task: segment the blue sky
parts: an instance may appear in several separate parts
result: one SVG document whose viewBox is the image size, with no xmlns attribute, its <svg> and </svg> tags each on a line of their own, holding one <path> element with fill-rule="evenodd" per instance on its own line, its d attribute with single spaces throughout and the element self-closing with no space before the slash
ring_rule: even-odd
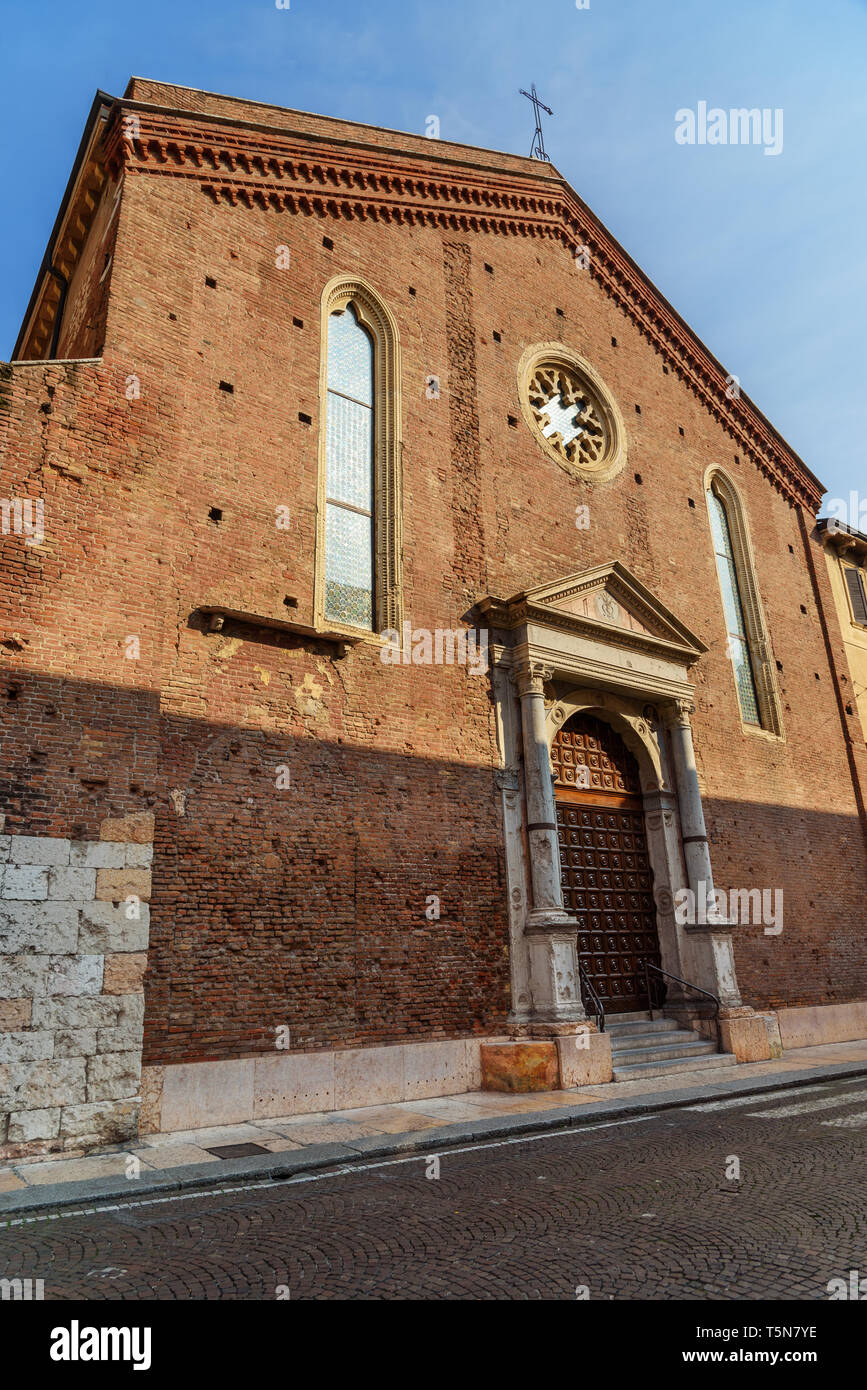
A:
<svg viewBox="0 0 867 1390">
<path fill-rule="evenodd" d="M 153 0 L 146 4 L 45 0 L 6 7 L 0 73 L 3 187 L 8 191 L 0 227 L 0 356 L 10 354 L 96 88 L 119 95 L 132 74 L 421 133 L 430 114 L 440 117 L 441 138 L 526 154 L 532 139 L 532 110 L 517 91 L 533 82 L 555 115 L 544 124 L 548 151 L 554 163 L 829 489 L 831 497 L 866 491 L 867 179 L 865 175 L 867 0 L 703 0 L 590 0 L 586 10 L 560 0 L 292 0 L 290 9 L 277 9 L 275 0 Z M 676 111 L 702 102 L 711 107 L 783 108 L 783 150 L 766 156 L 761 146 L 679 145 L 674 138 Z"/>
</svg>

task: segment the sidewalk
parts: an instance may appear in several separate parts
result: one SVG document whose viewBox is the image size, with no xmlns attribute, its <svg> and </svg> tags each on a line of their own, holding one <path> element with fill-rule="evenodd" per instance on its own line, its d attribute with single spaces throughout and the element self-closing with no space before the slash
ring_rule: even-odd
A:
<svg viewBox="0 0 867 1390">
<path fill-rule="evenodd" d="M 226 1184 L 241 1179 L 285 1179 L 304 1172 L 403 1153 L 421 1152 L 551 1128 L 576 1126 L 664 1109 L 812 1084 L 842 1077 L 867 1076 L 867 1041 L 863 1040 L 788 1050 L 781 1059 L 718 1070 L 677 1073 L 663 1080 L 624 1082 L 567 1091 L 518 1094 L 479 1092 L 351 1110 L 264 1119 L 243 1124 L 144 1136 L 132 1149 L 117 1145 L 84 1156 L 79 1153 L 19 1160 L 0 1168 L 0 1229 L 8 1218 L 105 1199 L 122 1199 Z"/>
</svg>

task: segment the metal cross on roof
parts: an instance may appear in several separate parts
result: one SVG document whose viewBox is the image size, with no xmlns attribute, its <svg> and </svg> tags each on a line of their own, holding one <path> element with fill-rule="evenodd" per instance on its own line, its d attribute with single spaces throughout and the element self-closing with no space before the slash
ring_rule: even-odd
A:
<svg viewBox="0 0 867 1390">
<path fill-rule="evenodd" d="M 531 84 L 531 91 L 527 92 L 523 89 L 519 89 L 520 93 L 530 100 L 534 106 L 536 125 L 533 142 L 530 153 L 531 157 L 550 162 L 549 158 L 545 150 L 541 121 L 540 110 L 544 110 L 548 115 L 553 115 L 551 109 L 538 98 L 534 84 Z"/>
</svg>

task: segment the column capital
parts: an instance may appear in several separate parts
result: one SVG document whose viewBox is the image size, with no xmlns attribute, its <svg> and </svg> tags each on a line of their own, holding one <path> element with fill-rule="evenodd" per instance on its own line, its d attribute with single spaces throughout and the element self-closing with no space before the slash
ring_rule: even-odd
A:
<svg viewBox="0 0 867 1390">
<path fill-rule="evenodd" d="M 520 698 L 530 695 L 543 695 L 545 682 L 550 681 L 553 677 L 553 669 L 538 661 L 528 659 L 512 669 L 511 674 Z"/>
<path fill-rule="evenodd" d="M 666 728 L 673 728 L 677 727 L 691 729 L 691 717 L 695 711 L 695 702 L 690 699 L 676 699 L 666 704 L 663 708 L 663 718 Z"/>
</svg>

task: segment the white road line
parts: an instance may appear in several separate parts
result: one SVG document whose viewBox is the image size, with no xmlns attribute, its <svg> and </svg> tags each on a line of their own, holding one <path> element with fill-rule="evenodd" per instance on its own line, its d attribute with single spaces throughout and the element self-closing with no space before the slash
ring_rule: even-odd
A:
<svg viewBox="0 0 867 1390">
<path fill-rule="evenodd" d="M 62 1219 L 74 1216 L 95 1215 L 172 1202 L 197 1200 L 307 1182 L 313 1182 L 388 1166 L 412 1163 L 425 1163 L 432 1155 L 442 1158 L 468 1152 L 562 1137 L 571 1133 L 576 1135 L 615 1126 L 640 1123 L 655 1118 L 653 1114 L 572 1128 L 565 1128 L 537 1135 L 530 1134 L 488 1143 L 468 1143 L 452 1150 L 427 1150 L 403 1157 L 358 1164 L 343 1164 L 324 1172 L 250 1183 L 229 1188 L 162 1196 L 73 1211 L 64 1211 L 0 1221 L 0 1229 L 42 1221 Z"/>
<path fill-rule="evenodd" d="M 823 1125 L 841 1127 L 861 1128 L 867 1125 L 867 1111 L 863 1111 L 847 1116 L 845 1116 L 819 1122 Z"/>
<path fill-rule="evenodd" d="M 867 1088 L 859 1091 L 853 1091 L 845 1095 L 838 1095 L 830 1097 L 810 1099 L 801 1104 L 795 1104 L 772 1110 L 768 1110 L 749 1113 L 749 1118 L 785 1119 L 824 1110 L 836 1108 L 849 1103 L 867 1099 Z"/>
<path fill-rule="evenodd" d="M 759 1103 L 772 1103 L 788 1097 L 809 1095 L 817 1091 L 825 1091 L 829 1085 L 863 1085 L 864 1080 L 863 1075 L 848 1081 L 841 1082 L 834 1080 L 816 1083 L 812 1085 L 787 1088 L 760 1096 L 755 1094 L 718 1101 L 697 1104 L 683 1108 L 687 1110 L 703 1112 L 722 1110 Z"/>
</svg>

